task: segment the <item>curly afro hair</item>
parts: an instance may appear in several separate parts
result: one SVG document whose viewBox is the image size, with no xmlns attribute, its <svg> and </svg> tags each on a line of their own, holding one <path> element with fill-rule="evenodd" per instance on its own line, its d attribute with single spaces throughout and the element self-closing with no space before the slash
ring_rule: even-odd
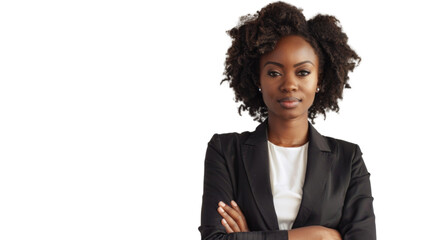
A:
<svg viewBox="0 0 429 240">
<path fill-rule="evenodd" d="M 342 30 L 338 20 L 333 16 L 319 14 L 307 21 L 302 13 L 302 10 L 283 2 L 276 2 L 268 5 L 253 15 L 249 14 L 241 17 L 238 25 L 227 32 L 232 39 L 232 44 L 227 53 L 224 75 L 226 76 L 221 82 L 227 81 L 235 93 L 235 102 L 242 102 L 238 109 L 239 115 L 243 111 L 247 111 L 256 120 L 262 123 L 269 115 L 261 94 L 258 90 L 259 80 L 259 60 L 262 55 L 273 50 L 278 40 L 289 35 L 297 35 L 303 37 L 314 49 L 319 59 L 319 66 L 318 85 L 321 89 L 316 95 L 313 103 L 308 112 L 308 116 L 313 124 L 318 113 L 323 114 L 326 120 L 326 110 L 339 111 L 338 99 L 342 99 L 343 88 L 350 88 L 348 73 L 358 65 L 361 59 L 347 43 L 348 37 Z"/>
</svg>

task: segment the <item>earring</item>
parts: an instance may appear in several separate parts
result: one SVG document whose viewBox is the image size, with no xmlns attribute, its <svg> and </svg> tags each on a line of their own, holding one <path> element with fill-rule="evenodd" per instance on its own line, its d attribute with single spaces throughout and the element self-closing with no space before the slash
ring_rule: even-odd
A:
<svg viewBox="0 0 429 240">
<path fill-rule="evenodd" d="M 317 93 L 321 90 L 319 89 L 321 88 L 317 87 L 316 92 Z"/>
<path fill-rule="evenodd" d="M 260 91 L 258 92 L 261 92 L 261 88 L 257 89 Z"/>
</svg>

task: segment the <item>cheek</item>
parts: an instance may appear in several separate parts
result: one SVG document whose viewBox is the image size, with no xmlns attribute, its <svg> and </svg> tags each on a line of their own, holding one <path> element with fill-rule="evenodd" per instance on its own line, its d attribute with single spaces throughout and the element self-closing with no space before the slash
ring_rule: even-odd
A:
<svg viewBox="0 0 429 240">
<path fill-rule="evenodd" d="M 267 91 L 263 91 L 262 98 L 263 98 L 263 102 L 264 102 L 266 106 L 270 106 L 271 105 L 270 101 L 271 97 L 270 97 L 268 92 Z"/>
<path fill-rule="evenodd" d="M 317 88 L 318 81 L 318 77 L 316 76 L 312 76 L 314 77 L 310 77 L 305 85 L 306 90 L 309 91 L 313 91 L 315 92 Z"/>
<path fill-rule="evenodd" d="M 302 86 L 302 91 L 306 93 L 305 94 L 309 100 L 313 101 L 313 100 L 315 97 L 317 86 L 317 76 L 316 78 L 310 79 L 309 80 L 307 83 Z"/>
<path fill-rule="evenodd" d="M 265 86 L 265 88 L 262 84 L 262 97 L 263 101 L 268 108 L 272 108 L 276 101 L 275 100 L 277 96 L 275 94 L 276 91 L 272 89 L 272 86 L 268 85 Z"/>
</svg>

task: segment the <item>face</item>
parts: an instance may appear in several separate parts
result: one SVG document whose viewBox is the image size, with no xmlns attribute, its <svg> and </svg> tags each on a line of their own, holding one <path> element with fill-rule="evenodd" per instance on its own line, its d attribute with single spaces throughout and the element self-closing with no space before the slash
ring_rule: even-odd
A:
<svg viewBox="0 0 429 240">
<path fill-rule="evenodd" d="M 286 120 L 301 118 L 308 119 L 308 110 L 312 104 L 315 97 L 318 81 L 318 58 L 314 50 L 309 43 L 299 36 L 292 35 L 281 38 L 278 42 L 274 50 L 260 57 L 260 87 L 264 102 L 268 109 L 268 118 L 279 118 Z"/>
</svg>

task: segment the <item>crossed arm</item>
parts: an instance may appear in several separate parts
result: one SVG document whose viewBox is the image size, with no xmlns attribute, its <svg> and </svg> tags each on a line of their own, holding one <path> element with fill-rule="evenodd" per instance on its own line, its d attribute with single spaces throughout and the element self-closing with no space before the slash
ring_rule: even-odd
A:
<svg viewBox="0 0 429 240">
<path fill-rule="evenodd" d="M 228 168 L 233 169 L 223 156 L 220 140 L 218 135 L 214 135 L 208 145 L 205 162 L 204 189 L 200 231 L 203 239 L 241 239 L 251 240 L 270 239 L 289 239 L 293 240 L 306 239 L 312 240 L 319 239 L 339 239 L 343 238 L 349 240 L 375 240 L 375 217 L 373 212 L 371 191 L 369 179 L 369 175 L 362 158 L 362 154 L 357 144 L 354 148 L 351 165 L 351 177 L 347 191 L 341 217 L 338 228 L 332 229 L 321 226 L 309 226 L 287 230 L 269 230 L 249 231 L 247 225 L 246 218 L 235 202 L 231 202 L 231 207 L 227 204 L 218 202 L 221 200 L 229 200 L 233 199 L 233 186 Z M 247 216 L 249 220 L 253 216 Z"/>
<path fill-rule="evenodd" d="M 246 220 L 244 215 L 235 201 L 231 201 L 231 206 L 228 205 L 221 201 L 219 203 L 218 212 L 222 217 L 221 222 L 225 229 L 227 233 L 242 232 L 249 232 Z M 288 239 L 291 240 L 342 240 L 341 236 L 337 230 L 328 228 L 321 226 L 310 226 L 289 230 L 288 233 Z"/>
</svg>

